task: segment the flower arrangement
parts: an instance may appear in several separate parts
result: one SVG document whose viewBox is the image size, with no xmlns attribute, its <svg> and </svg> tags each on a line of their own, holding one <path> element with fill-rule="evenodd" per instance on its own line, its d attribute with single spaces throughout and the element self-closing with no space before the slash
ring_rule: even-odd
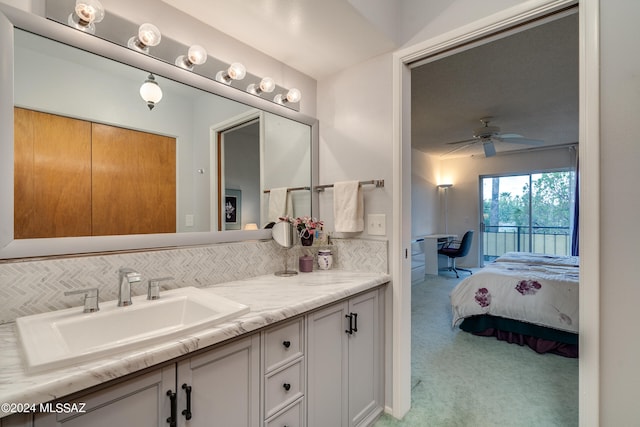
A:
<svg viewBox="0 0 640 427">
<path fill-rule="evenodd" d="M 323 227 L 323 221 L 317 219 L 309 216 L 300 217 L 294 218 L 286 216 L 287 217 L 279 217 L 280 220 L 292 223 L 302 238 L 304 234 L 305 235 L 313 235 L 313 230 Z"/>
</svg>

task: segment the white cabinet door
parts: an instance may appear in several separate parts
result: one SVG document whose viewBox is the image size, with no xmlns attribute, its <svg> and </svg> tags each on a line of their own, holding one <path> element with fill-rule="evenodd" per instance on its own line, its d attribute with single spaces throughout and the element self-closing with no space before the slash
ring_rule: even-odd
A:
<svg viewBox="0 0 640 427">
<path fill-rule="evenodd" d="M 382 411 L 382 396 L 383 392 L 382 371 L 383 340 L 382 309 L 378 289 L 313 313 L 308 316 L 307 324 L 308 332 L 308 388 L 307 392 L 308 412 L 308 427 L 349 426 L 369 425 Z"/>
<path fill-rule="evenodd" d="M 178 425 L 193 427 L 259 427 L 259 388 L 260 384 L 259 333 L 191 358 L 178 364 L 177 388 L 178 394 Z M 187 395 L 182 385 L 191 386 L 191 397 L 190 401 L 191 419 L 187 420 L 183 412 L 187 410 Z"/>
<path fill-rule="evenodd" d="M 347 375 L 347 335 L 345 331 L 348 323 L 345 317 L 349 306 L 345 303 L 340 303 L 310 314 L 307 320 L 308 345 L 307 349 L 308 383 L 307 397 L 308 427 L 337 427 L 346 425 L 348 404 L 347 399 L 348 392 Z"/>
<path fill-rule="evenodd" d="M 40 413 L 35 416 L 34 427 L 52 427 L 56 426 L 73 427 L 101 427 L 124 426 L 147 427 L 168 427 L 167 420 L 170 416 L 170 400 L 166 392 L 175 390 L 175 367 L 172 366 L 154 371 L 112 386 L 69 400 L 64 400 L 63 404 L 76 404 L 76 408 L 82 411 L 66 413 L 63 405 L 62 413 Z"/>
<path fill-rule="evenodd" d="M 356 426 L 361 424 L 368 425 L 370 421 L 377 417 L 382 409 L 382 394 L 383 390 L 381 357 L 383 352 L 382 341 L 382 330 L 378 292 L 374 291 L 355 297 L 349 301 L 349 313 L 354 315 L 353 321 L 354 327 L 358 330 L 348 335 L 349 383 L 349 426 Z"/>
</svg>

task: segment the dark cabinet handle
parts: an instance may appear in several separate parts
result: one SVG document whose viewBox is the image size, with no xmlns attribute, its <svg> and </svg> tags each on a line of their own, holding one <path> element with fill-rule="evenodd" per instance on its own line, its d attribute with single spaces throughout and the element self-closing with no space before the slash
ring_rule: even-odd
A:
<svg viewBox="0 0 640 427">
<path fill-rule="evenodd" d="M 292 386 L 288 383 L 284 383 L 283 386 L 283 388 L 287 391 L 289 391 L 291 387 Z"/>
<path fill-rule="evenodd" d="M 185 416 L 186 421 L 187 420 L 191 420 L 192 416 L 191 407 L 191 395 L 192 387 L 187 385 L 186 383 L 182 385 L 182 389 L 185 390 L 186 396 L 186 409 L 182 411 L 182 415 Z"/>
<path fill-rule="evenodd" d="M 166 420 L 170 427 L 176 427 L 177 425 L 177 394 L 169 390 L 166 393 L 166 394 L 170 399 L 171 412 L 171 416 Z"/>
<path fill-rule="evenodd" d="M 291 344 L 291 342 L 287 340 L 284 340 L 286 341 L 282 341 L 284 342 L 282 343 L 285 348 L 290 348 Z"/>
<path fill-rule="evenodd" d="M 351 313 L 344 316 L 349 319 L 349 329 L 345 330 L 345 333 L 347 333 L 351 335 L 355 332 L 357 332 L 357 313 Z"/>
</svg>

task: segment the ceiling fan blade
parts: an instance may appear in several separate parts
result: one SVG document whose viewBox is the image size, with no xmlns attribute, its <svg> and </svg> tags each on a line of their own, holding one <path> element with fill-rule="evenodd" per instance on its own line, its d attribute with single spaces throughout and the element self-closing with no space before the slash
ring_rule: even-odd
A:
<svg viewBox="0 0 640 427">
<path fill-rule="evenodd" d="M 462 150 L 475 144 L 476 141 L 474 139 L 474 141 L 465 145 L 459 146 L 441 155 L 440 157 L 443 158 L 454 153 Z"/>
<path fill-rule="evenodd" d="M 523 138 L 523 136 L 518 134 L 513 133 L 510 133 L 506 134 L 500 134 L 499 137 L 502 138 Z"/>
<path fill-rule="evenodd" d="M 462 141 L 447 142 L 446 144 L 450 145 L 454 144 L 458 144 L 472 142 L 477 142 L 477 138 L 469 138 L 471 139 L 461 140 Z"/>
<path fill-rule="evenodd" d="M 485 155 L 486 158 L 491 157 L 496 155 L 496 151 L 493 142 L 489 140 L 490 141 L 483 142 L 483 147 Z"/>
<path fill-rule="evenodd" d="M 505 135 L 501 135 L 501 136 L 495 138 L 495 139 L 503 142 L 523 144 L 532 145 L 541 145 L 545 142 L 541 140 L 540 140 L 524 138 L 525 137 L 505 137 Z"/>
</svg>

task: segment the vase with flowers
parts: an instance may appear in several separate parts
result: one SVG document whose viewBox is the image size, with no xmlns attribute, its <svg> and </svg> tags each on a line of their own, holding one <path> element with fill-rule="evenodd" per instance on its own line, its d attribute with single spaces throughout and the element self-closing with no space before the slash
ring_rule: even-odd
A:
<svg viewBox="0 0 640 427">
<path fill-rule="evenodd" d="M 279 218 L 283 221 L 291 222 L 296 230 L 303 246 L 310 246 L 313 244 L 313 240 L 315 233 L 315 231 L 323 226 L 323 221 L 317 219 L 309 216 L 304 216 L 295 218 L 287 217 Z"/>
</svg>

